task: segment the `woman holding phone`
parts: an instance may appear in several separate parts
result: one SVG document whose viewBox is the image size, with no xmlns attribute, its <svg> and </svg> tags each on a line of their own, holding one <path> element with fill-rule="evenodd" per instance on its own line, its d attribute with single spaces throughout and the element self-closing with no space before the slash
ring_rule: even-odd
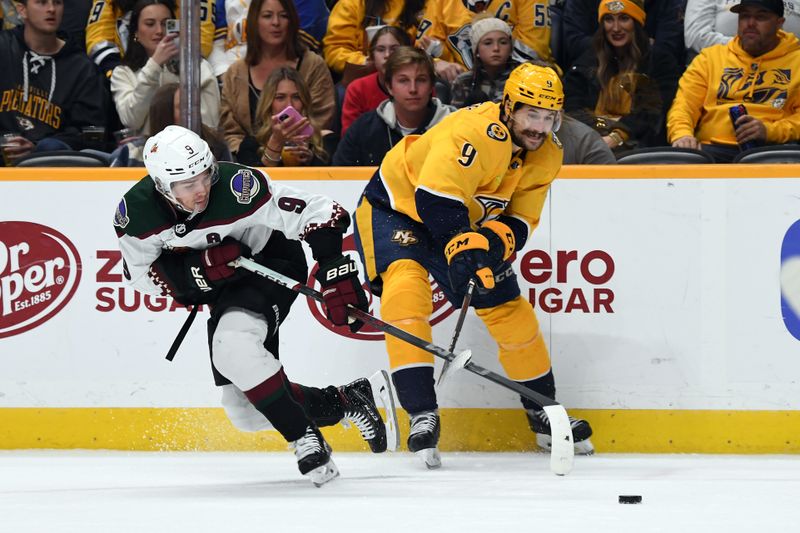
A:
<svg viewBox="0 0 800 533">
<path fill-rule="evenodd" d="M 223 77 L 222 104 L 222 115 L 221 119 L 226 141 L 240 163 L 260 165 L 258 157 L 253 163 L 252 156 L 263 147 L 256 142 L 255 133 L 262 117 L 256 113 L 257 105 L 266 81 L 275 70 L 286 67 L 296 70 L 309 90 L 309 103 L 306 107 L 307 114 L 322 127 L 330 127 L 334 116 L 335 98 L 333 81 L 323 59 L 309 49 L 301 42 L 299 34 L 299 17 L 293 2 L 289 0 L 252 0 L 247 14 L 247 52 L 245 58 L 232 64 Z"/>
<path fill-rule="evenodd" d="M 157 89 L 162 85 L 180 82 L 175 62 L 178 58 L 177 33 L 166 34 L 166 21 L 175 17 L 171 2 L 164 0 L 138 0 L 134 6 L 130 23 L 131 30 L 126 53 L 122 59 L 122 64 L 113 69 L 111 80 L 111 90 L 116 108 L 123 125 L 145 135 L 156 133 L 151 131 L 148 118 L 150 103 Z M 215 129 L 219 125 L 220 105 L 220 93 L 211 66 L 205 59 L 201 59 L 200 78 L 201 122 Z"/>
<path fill-rule="evenodd" d="M 259 100 L 256 113 L 260 125 L 255 136 L 259 147 L 256 152 L 258 163 L 267 166 L 322 166 L 328 164 L 332 148 L 324 145 L 335 136 L 322 134 L 331 132 L 322 130 L 317 122 L 308 116 L 310 93 L 300 74 L 294 69 L 282 67 L 273 71 L 267 79 Z"/>
</svg>

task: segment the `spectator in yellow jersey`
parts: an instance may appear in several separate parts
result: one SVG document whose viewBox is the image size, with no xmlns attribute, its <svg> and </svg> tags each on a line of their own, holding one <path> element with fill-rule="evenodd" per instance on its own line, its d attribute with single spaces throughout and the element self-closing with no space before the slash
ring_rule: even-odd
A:
<svg viewBox="0 0 800 533">
<path fill-rule="evenodd" d="M 678 92 L 668 115 L 668 137 L 673 146 L 700 149 L 708 152 L 719 162 L 730 162 L 748 143 L 774 145 L 800 141 L 800 42 L 797 37 L 781 30 L 784 20 L 784 5 L 782 0 L 743 0 L 731 9 L 738 14 L 737 36 L 728 43 L 707 47 L 694 59 L 680 80 Z M 731 107 L 743 104 L 746 112 L 733 123 L 730 112 Z"/>
<path fill-rule="evenodd" d="M 421 338 L 431 341 L 432 289 L 428 278 L 431 274 L 453 306 L 460 307 L 470 280 L 476 280 L 478 287 L 470 303 L 499 346 L 499 359 L 510 379 L 553 399 L 555 395 L 555 382 L 545 341 L 531 304 L 522 295 L 510 259 L 521 248 L 537 226 L 550 185 L 562 166 L 562 147 L 553 132 L 558 129 L 563 98 L 562 84 L 554 70 L 525 62 L 510 74 L 501 104 L 489 102 L 455 111 L 421 136 L 406 136 L 388 152 L 366 188 L 356 210 L 356 242 L 373 294 L 381 297 L 380 310 L 383 319 Z M 387 335 L 386 346 L 400 404 L 410 414 L 409 450 L 416 453 L 430 469 L 440 466 L 438 442 L 441 429 L 433 373 L 433 356 Z M 546 414 L 529 400 L 521 399 L 539 445 L 547 446 L 551 427 Z M 591 453 L 591 427 L 585 420 L 571 419 L 577 452 Z"/>
<path fill-rule="evenodd" d="M 368 52 L 368 46 L 375 31 L 384 25 L 396 26 L 408 33 L 412 39 L 416 34 L 419 14 L 423 11 L 424 0 L 339 0 L 333 8 L 329 18 L 327 31 L 323 41 L 323 48 L 325 59 L 329 67 L 334 73 L 341 74 L 345 71 L 346 65 L 371 67 Z M 363 74 L 368 74 L 372 68 L 363 69 Z"/>
<path fill-rule="evenodd" d="M 114 68 L 120 64 L 122 58 L 127 52 L 127 45 L 132 28 L 129 24 L 131 14 L 137 0 L 94 0 L 90 11 L 86 29 L 86 50 L 92 60 L 110 77 Z M 210 53 L 212 48 L 215 30 L 212 19 L 212 0 L 201 0 L 189 4 L 195 6 L 199 3 L 200 15 L 201 49 L 203 57 L 207 57 Z M 179 8 L 175 1 L 169 0 L 170 8 L 179 15 Z"/>
<path fill-rule="evenodd" d="M 565 112 L 598 131 L 611 149 L 618 153 L 632 148 L 662 145 L 666 143 L 664 123 L 667 109 L 674 96 L 680 70 L 671 54 L 651 45 L 644 29 L 645 15 L 641 0 L 602 0 L 597 15 L 600 24 L 592 42 L 592 47 L 584 52 L 564 76 L 565 96 Z"/>
</svg>

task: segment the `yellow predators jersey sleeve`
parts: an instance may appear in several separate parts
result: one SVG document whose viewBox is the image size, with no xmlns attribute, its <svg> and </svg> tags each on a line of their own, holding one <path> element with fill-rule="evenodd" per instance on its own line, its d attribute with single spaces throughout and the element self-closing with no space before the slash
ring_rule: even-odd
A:
<svg viewBox="0 0 800 533">
<path fill-rule="evenodd" d="M 485 103 L 453 113 L 423 135 L 406 137 L 387 154 L 381 166 L 381 175 L 394 209 L 422 222 L 416 208 L 415 193 L 419 187 L 430 193 L 463 203 L 469 211 L 470 223 L 475 227 L 502 214 L 516 217 L 526 224 L 529 234 L 538 223 L 542 207 L 550 184 L 561 167 L 562 149 L 555 136 L 550 136 L 538 150 L 512 157 L 513 146 L 509 132 L 499 119 L 499 104 Z"/>
<path fill-rule="evenodd" d="M 427 36 L 442 43 L 443 50 L 440 59 L 461 64 L 471 70 L 473 63 L 471 44 L 471 22 L 476 13 L 470 10 L 466 5 L 466 0 L 430 0 L 426 2 L 424 15 L 418 27 L 417 39 Z M 513 25 L 513 21 L 510 20 L 512 5 L 510 0 L 491 0 L 485 11 Z"/>
</svg>

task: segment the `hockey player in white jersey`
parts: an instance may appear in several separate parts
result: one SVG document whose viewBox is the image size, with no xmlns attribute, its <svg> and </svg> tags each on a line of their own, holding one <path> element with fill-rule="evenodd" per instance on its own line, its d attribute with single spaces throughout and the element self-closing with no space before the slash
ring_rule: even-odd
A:
<svg viewBox="0 0 800 533">
<path fill-rule="evenodd" d="M 183 305 L 208 305 L 212 311 L 207 328 L 215 383 L 223 388 L 223 405 L 235 426 L 248 431 L 275 427 L 294 449 L 300 471 L 319 486 L 339 475 L 331 456 L 331 449 L 317 427 L 348 420 L 358 427 L 374 453 L 387 450 L 385 426 L 376 407 L 369 381 L 363 378 L 341 387 L 314 388 L 290 382 L 278 358 L 278 330 L 297 294 L 251 273 L 228 264 L 243 255 L 299 281 L 307 280 L 307 265 L 300 241 L 307 242 L 320 266 L 316 276 L 323 288 L 327 316 L 336 326 L 348 324 L 354 332 L 362 325 L 348 319 L 347 305 L 367 309 L 367 300 L 357 276 L 356 263 L 342 253 L 342 234 L 349 224 L 349 215 L 339 204 L 325 197 L 296 190 L 271 181 L 262 171 L 233 163 L 217 162 L 203 139 L 181 126 L 169 126 L 146 142 L 143 158 L 149 174 L 128 191 L 118 205 L 114 222 L 122 253 L 125 279 L 142 293 L 169 295 Z"/>
</svg>

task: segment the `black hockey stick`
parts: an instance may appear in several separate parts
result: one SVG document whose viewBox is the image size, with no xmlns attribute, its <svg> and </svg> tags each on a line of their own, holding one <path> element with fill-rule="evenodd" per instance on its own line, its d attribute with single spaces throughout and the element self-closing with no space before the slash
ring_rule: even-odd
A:
<svg viewBox="0 0 800 533">
<path fill-rule="evenodd" d="M 469 350 L 456 354 L 383 321 L 365 311 L 349 305 L 349 313 L 351 317 L 360 320 L 378 330 L 396 337 L 416 347 L 428 352 L 453 364 L 454 368 L 463 368 L 492 382 L 515 392 L 545 410 L 551 426 L 552 447 L 551 452 L 551 470 L 558 475 L 565 475 L 572 469 L 574 458 L 573 436 L 568 416 L 563 406 L 554 400 L 505 377 L 469 361 L 471 354 Z M 285 287 L 323 303 L 322 294 L 309 286 L 281 274 L 250 259 L 240 257 L 229 265 L 243 268 Z"/>
<path fill-rule="evenodd" d="M 470 279 L 462 304 L 449 348 L 451 354 L 455 349 L 471 300 L 476 283 L 475 279 Z M 445 361 L 437 383 L 437 385 L 441 386 L 447 376 L 450 365 L 450 361 Z"/>
</svg>

